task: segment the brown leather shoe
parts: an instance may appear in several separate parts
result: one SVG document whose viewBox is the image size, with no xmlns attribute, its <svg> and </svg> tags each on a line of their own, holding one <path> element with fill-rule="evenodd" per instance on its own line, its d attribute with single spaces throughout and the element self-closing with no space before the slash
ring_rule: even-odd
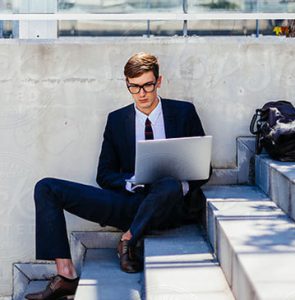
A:
<svg viewBox="0 0 295 300">
<path fill-rule="evenodd" d="M 118 255 L 120 259 L 120 266 L 122 271 L 129 273 L 134 273 L 142 271 L 143 267 L 143 265 L 142 261 L 136 252 L 136 248 L 129 245 L 129 241 L 125 240 L 120 240 L 117 250 L 118 251 Z"/>
<path fill-rule="evenodd" d="M 55 275 L 50 281 L 46 288 L 42 291 L 35 293 L 27 294 L 24 298 L 31 300 L 47 300 L 70 299 L 74 299 L 74 297 L 69 297 L 67 296 L 72 296 L 74 295 L 78 285 L 79 279 L 79 277 L 73 280 L 69 280 L 59 275 Z"/>
</svg>

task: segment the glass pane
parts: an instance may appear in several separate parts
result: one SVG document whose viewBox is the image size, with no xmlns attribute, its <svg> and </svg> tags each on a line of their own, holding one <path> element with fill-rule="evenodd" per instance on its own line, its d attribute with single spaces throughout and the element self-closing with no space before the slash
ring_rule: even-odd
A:
<svg viewBox="0 0 295 300">
<path fill-rule="evenodd" d="M 225 20 L 203 20 L 201 21 L 188 21 L 188 35 L 211 36 L 220 36 L 243 35 L 249 35 L 256 34 L 256 20 L 232 20 L 234 21 L 229 20 L 223 21 Z"/>
<path fill-rule="evenodd" d="M 142 36 L 147 34 L 147 21 L 59 21 L 59 36 Z"/>
<path fill-rule="evenodd" d="M 193 21 L 188 22 L 188 35 L 209 36 L 220 36 L 243 35 L 256 35 L 256 29 L 258 25 L 259 34 L 266 35 L 275 35 L 274 28 L 277 26 L 288 26 L 288 22 L 283 20 L 259 20 L 257 25 L 256 20 L 232 20 L 223 21 L 225 20 L 218 21 L 214 20 L 210 20 L 206 21 Z"/>
<path fill-rule="evenodd" d="M 188 4 L 189 12 L 201 13 L 202 12 L 238 12 L 255 12 L 253 13 L 261 12 L 266 13 L 295 12 L 295 4 L 294 0 L 188 0 Z"/>
<path fill-rule="evenodd" d="M 0 21 L 0 38 L 12 38 L 13 36 L 13 26 L 14 22 L 12 21 Z"/>
<path fill-rule="evenodd" d="M 249 12 L 256 12 L 271 13 L 294 12 L 295 10 L 294 1 L 292 0 L 271 0 L 261 1 L 254 2 L 251 7 L 251 4 L 249 7 Z M 254 8 L 251 10 L 252 6 Z"/>
<path fill-rule="evenodd" d="M 59 21 L 59 36 L 145 36 L 149 35 L 158 36 L 166 36 L 183 35 L 183 22 L 165 21 L 154 21 L 150 22 L 146 21 L 95 21 L 91 22 L 83 21 Z"/>
<path fill-rule="evenodd" d="M 13 11 L 13 1 L 11 0 L 0 0 L 0 13 L 12 13 Z"/>
<path fill-rule="evenodd" d="M 155 12 L 182 12 L 182 0 L 58 0 L 58 11 L 65 13 L 76 13 L 80 12 L 91 13 L 126 13 Z"/>
<path fill-rule="evenodd" d="M 258 23 L 259 23 L 258 28 L 259 26 L 259 33 L 263 35 L 276 35 L 275 31 L 275 27 L 286 26 L 284 27 L 288 26 L 288 21 L 286 20 L 259 20 Z"/>
<path fill-rule="evenodd" d="M 176 36 L 174 35 L 182 36 L 183 34 L 183 22 L 177 21 L 151 21 L 150 24 L 150 34 L 156 36 Z"/>
<path fill-rule="evenodd" d="M 250 0 L 248 0 L 242 1 L 244 0 L 189 0 L 188 3 L 188 12 L 190 13 L 194 12 L 195 13 L 200 13 L 205 12 L 203 13 L 218 12 L 243 12 L 244 10 L 244 3 Z"/>
<path fill-rule="evenodd" d="M 13 26 L 15 26 L 17 22 L 10 21 L 6 21 L 0 20 L 0 38 L 12 38 L 13 36 Z M 0 13 L 4 14 L 9 13 L 9 14 L 14 12 L 14 4 L 15 4 L 13 0 L 0 0 Z"/>
</svg>

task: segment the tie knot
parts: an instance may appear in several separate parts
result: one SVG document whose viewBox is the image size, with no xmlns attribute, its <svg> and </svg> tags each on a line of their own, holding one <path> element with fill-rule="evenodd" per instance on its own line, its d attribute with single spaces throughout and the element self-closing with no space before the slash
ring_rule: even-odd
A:
<svg viewBox="0 0 295 300">
<path fill-rule="evenodd" d="M 150 126 L 151 124 L 151 122 L 148 117 L 145 122 L 146 127 L 147 126 Z"/>
</svg>

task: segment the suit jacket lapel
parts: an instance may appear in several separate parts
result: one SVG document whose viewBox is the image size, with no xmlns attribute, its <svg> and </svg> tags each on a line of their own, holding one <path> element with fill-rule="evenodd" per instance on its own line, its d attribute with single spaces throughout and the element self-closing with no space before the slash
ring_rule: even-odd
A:
<svg viewBox="0 0 295 300">
<path fill-rule="evenodd" d="M 125 128 L 126 148 L 126 157 L 128 157 L 130 162 L 131 167 L 134 168 L 135 164 L 135 110 L 133 105 L 131 105 L 125 119 Z"/>
<path fill-rule="evenodd" d="M 177 127 L 177 115 L 175 111 L 171 109 L 171 108 L 169 105 L 169 100 L 163 99 L 161 99 L 164 122 L 164 123 L 166 138 L 173 138 L 178 137 L 177 132 L 178 132 Z"/>
</svg>

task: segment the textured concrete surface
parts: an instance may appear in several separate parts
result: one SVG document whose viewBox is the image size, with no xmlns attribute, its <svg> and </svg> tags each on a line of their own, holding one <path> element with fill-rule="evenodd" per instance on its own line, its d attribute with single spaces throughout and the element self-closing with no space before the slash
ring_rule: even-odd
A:
<svg viewBox="0 0 295 300">
<path fill-rule="evenodd" d="M 282 173 L 277 170 L 273 168 L 269 171 L 271 172 L 270 192 L 270 196 L 273 201 L 283 210 L 288 213 L 292 212 L 291 211 L 290 202 L 291 193 L 290 195 L 290 182 Z M 295 170 L 295 163 L 294 165 L 294 172 Z"/>
<path fill-rule="evenodd" d="M 291 215 L 294 220 L 295 218 L 295 185 L 293 184 L 292 183 L 291 190 Z"/>
<path fill-rule="evenodd" d="M 56 274 L 56 269 L 55 264 L 51 263 L 52 264 L 32 264 L 29 263 L 25 264 L 15 264 L 13 270 L 13 300 L 22 300 L 30 284 L 36 281 L 43 281 L 46 279 L 48 279 Z"/>
<path fill-rule="evenodd" d="M 109 232 L 89 231 L 84 232 L 72 232 L 70 241 L 72 258 L 75 266 L 78 273 L 80 273 L 84 262 L 85 256 L 87 249 L 100 248 L 116 248 L 119 240 L 123 232 L 113 231 Z"/>
<path fill-rule="evenodd" d="M 214 137 L 212 157 L 214 168 L 231 169 L 236 168 L 236 137 L 248 135 L 249 122 L 255 110 L 270 99 L 295 99 L 294 60 L 293 61 L 295 39 L 235 37 L 219 38 L 210 37 L 204 38 L 193 37 L 189 38 L 93 38 L 61 39 L 54 41 L 34 41 L 0 40 L 0 71 L 0 133 L 1 137 L 0 154 L 0 194 L 1 218 L 0 235 L 2 240 L 0 248 L 0 296 L 10 296 L 12 292 L 12 263 L 34 261 L 34 221 L 33 188 L 37 180 L 46 176 L 57 177 L 89 184 L 95 185 L 96 166 L 104 127 L 108 112 L 133 102 L 125 86 L 123 74 L 123 66 L 131 54 L 140 51 L 148 51 L 156 54 L 159 58 L 164 79 L 160 92 L 160 96 L 186 100 L 194 103 L 203 122 L 205 131 Z M 100 226 L 67 214 L 68 231 L 101 230 Z"/>
<path fill-rule="evenodd" d="M 224 184 L 222 185 L 237 184 L 253 184 L 254 180 L 254 168 L 255 170 L 254 161 L 255 141 L 255 137 L 238 137 L 236 143 L 237 166 L 234 168 L 224 168 L 214 169 L 211 177 L 208 183 L 210 185 L 217 185 Z"/>
<path fill-rule="evenodd" d="M 78 274 L 81 274 L 81 269 L 84 262 L 87 249 L 98 248 L 116 248 L 119 239 L 122 234 L 123 233 L 115 231 L 107 232 L 96 232 L 89 231 L 85 232 L 72 232 L 71 237 L 71 243 L 72 257 Z M 50 278 L 56 274 L 56 267 L 54 262 L 49 263 L 22 263 L 14 264 L 13 273 L 13 300 L 22 300 L 25 292 L 30 284 L 35 281 L 43 281 Z"/>
<path fill-rule="evenodd" d="M 96 300 L 111 300 L 115 299 L 130 300 L 141 300 L 141 291 L 142 273 L 128 274 L 121 271 L 119 265 L 119 260 L 115 249 L 89 249 L 87 252 L 78 288 L 76 293 L 75 300 L 83 300 L 87 299 Z"/>
<path fill-rule="evenodd" d="M 35 281 L 31 281 L 24 292 L 24 296 L 29 293 L 34 293 L 43 290 L 47 285 L 49 281 L 43 280 L 39 280 Z M 18 299 L 20 300 L 27 300 L 23 297 L 21 298 Z"/>
<path fill-rule="evenodd" d="M 253 137 L 239 137 L 237 140 L 237 163 L 239 168 L 238 177 L 238 184 L 245 183 L 249 183 L 253 184 L 254 180 L 254 172 L 255 166 L 254 162 L 255 150 L 255 138 Z"/>
<path fill-rule="evenodd" d="M 121 231 L 102 232 L 94 231 L 88 231 L 86 232 L 73 232 L 72 235 L 73 236 L 83 244 L 87 249 L 100 248 L 116 248 L 119 241 L 122 235 Z"/>
<path fill-rule="evenodd" d="M 146 300 L 165 299 L 181 299 L 185 300 L 202 299 L 206 300 L 213 299 L 227 300 L 234 299 L 218 263 L 212 254 L 212 250 L 208 243 L 204 238 L 204 233 L 195 226 L 188 226 L 168 232 L 163 232 L 159 235 L 145 239 L 145 286 Z"/>
<path fill-rule="evenodd" d="M 226 215 L 226 213 L 231 214 L 235 211 L 240 211 L 240 207 L 243 206 L 244 202 L 253 201 L 254 208 L 257 204 L 256 201 L 264 201 L 269 199 L 260 189 L 254 186 L 245 186 L 233 185 L 231 186 L 216 186 L 212 187 L 208 186 L 203 189 L 204 193 L 207 198 L 207 215 L 208 213 L 207 224 L 208 238 L 216 253 L 217 250 L 217 242 L 216 238 L 217 234 L 216 216 L 221 213 Z M 216 208 L 216 203 L 218 203 L 219 209 Z M 221 210 L 221 208 L 224 204 L 224 209 Z"/>
<path fill-rule="evenodd" d="M 266 199 L 261 200 L 261 193 L 257 193 L 257 202 L 250 199 L 241 202 L 239 198 L 235 203 L 230 190 L 227 200 L 226 193 L 222 187 L 223 200 L 215 201 L 215 198 L 208 199 L 209 203 L 208 208 L 211 212 L 208 216 L 215 219 L 215 224 L 216 228 L 215 232 L 216 248 L 218 258 L 236 299 L 265 299 L 269 300 L 280 299 L 293 299 L 295 295 L 295 224 L 282 210 L 278 208 L 274 202 Z M 211 194 L 218 194 L 219 187 L 211 187 Z"/>
<path fill-rule="evenodd" d="M 256 157 L 256 184 L 263 189 L 278 206 L 292 218 L 295 220 L 294 198 L 295 180 L 295 162 L 282 162 L 273 160 L 267 155 L 260 155 Z"/>
<path fill-rule="evenodd" d="M 260 187 L 266 194 L 270 194 L 270 170 L 269 165 L 271 162 L 271 158 L 270 160 L 268 155 L 261 154 L 263 155 L 256 155 L 255 158 L 255 181 L 256 185 Z"/>
</svg>

